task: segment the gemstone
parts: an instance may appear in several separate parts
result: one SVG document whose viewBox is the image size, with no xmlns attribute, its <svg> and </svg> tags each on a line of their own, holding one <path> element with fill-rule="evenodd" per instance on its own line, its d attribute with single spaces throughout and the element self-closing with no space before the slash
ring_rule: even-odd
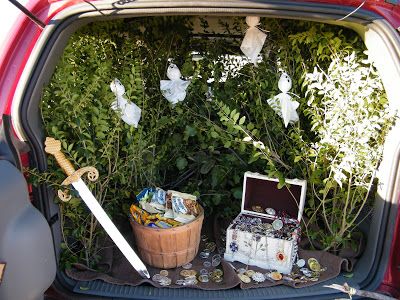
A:
<svg viewBox="0 0 400 300">
<path fill-rule="evenodd" d="M 282 251 L 278 251 L 276 254 L 276 259 L 281 262 L 286 260 L 286 256 Z"/>
<path fill-rule="evenodd" d="M 238 251 L 238 246 L 236 242 L 231 242 L 230 245 L 230 250 L 234 253 Z"/>
</svg>

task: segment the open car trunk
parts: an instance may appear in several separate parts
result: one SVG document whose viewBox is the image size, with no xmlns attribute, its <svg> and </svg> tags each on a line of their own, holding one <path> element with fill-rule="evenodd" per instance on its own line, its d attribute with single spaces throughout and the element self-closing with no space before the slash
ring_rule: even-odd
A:
<svg viewBox="0 0 400 300">
<path fill-rule="evenodd" d="M 75 31 L 89 23 L 122 18 L 152 17 L 179 15 L 232 17 L 253 15 L 268 18 L 303 20 L 333 24 L 352 29 L 360 35 L 374 60 L 384 85 L 392 110 L 399 110 L 398 87 L 400 80 L 400 45 L 399 36 L 382 17 L 360 9 L 343 20 L 337 21 L 352 11 L 333 5 L 324 5 L 294 2 L 231 1 L 218 2 L 212 1 L 190 2 L 185 1 L 171 2 L 140 1 L 100 1 L 78 5 L 58 15 L 45 29 L 38 46 L 34 51 L 28 63 L 33 67 L 32 72 L 24 74 L 20 83 L 20 101 L 13 106 L 13 116 L 17 121 L 18 131 L 31 145 L 31 166 L 45 171 L 47 162 L 43 147 L 45 136 L 39 107 L 44 86 L 49 82 L 60 57 L 69 38 Z M 103 296 L 115 298 L 156 299 L 287 299 L 331 299 L 340 297 L 335 291 L 322 287 L 327 284 L 348 282 L 351 287 L 369 290 L 376 290 L 383 278 L 388 260 L 397 211 L 399 190 L 400 126 L 397 122 L 390 131 L 386 139 L 383 157 L 378 174 L 379 184 L 374 203 L 373 215 L 362 224 L 362 229 L 367 237 L 367 245 L 350 278 L 339 275 L 336 279 L 299 290 L 281 285 L 269 288 L 259 288 L 247 290 L 233 289 L 218 291 L 209 291 L 185 288 L 181 289 L 159 289 L 146 285 L 134 287 L 109 284 L 98 280 L 87 282 L 74 281 L 66 276 L 60 267 L 54 286 L 67 295 L 75 293 L 94 297 Z M 54 202 L 54 191 L 43 185 L 34 190 L 34 202 L 50 222 L 53 234 L 55 251 L 59 258 L 61 239 L 60 223 L 58 207 Z"/>
</svg>

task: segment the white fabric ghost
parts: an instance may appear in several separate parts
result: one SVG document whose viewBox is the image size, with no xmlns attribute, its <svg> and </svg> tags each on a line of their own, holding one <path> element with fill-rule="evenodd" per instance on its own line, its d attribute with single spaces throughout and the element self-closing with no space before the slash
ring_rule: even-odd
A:
<svg viewBox="0 0 400 300">
<path fill-rule="evenodd" d="M 112 109 L 120 112 L 121 118 L 124 122 L 137 128 L 141 117 L 141 109 L 134 103 L 127 100 L 124 96 L 125 92 L 125 88 L 122 84 L 118 79 L 114 79 L 110 85 L 111 91 L 116 95 L 116 100 L 111 105 Z"/>
<path fill-rule="evenodd" d="M 282 117 L 286 128 L 289 123 L 293 123 L 298 121 L 299 117 L 296 110 L 299 106 L 299 102 L 293 100 L 290 94 L 288 93 L 292 86 L 292 81 L 288 74 L 282 73 L 278 83 L 278 89 L 282 92 L 274 97 L 267 100 L 268 103 L 275 112 L 281 117 Z"/>
<path fill-rule="evenodd" d="M 160 89 L 163 95 L 168 101 L 174 105 L 181 101 L 185 99 L 186 95 L 186 91 L 191 81 L 186 81 L 181 79 L 181 73 L 178 67 L 174 64 L 170 64 L 167 70 L 167 76 L 170 80 L 160 80 Z"/>
<path fill-rule="evenodd" d="M 246 18 L 246 22 L 249 27 L 242 42 L 240 49 L 250 60 L 255 66 L 257 63 L 257 59 L 258 55 L 261 51 L 266 39 L 266 34 L 256 27 L 259 23 L 260 19 L 259 17 L 249 16 Z"/>
</svg>

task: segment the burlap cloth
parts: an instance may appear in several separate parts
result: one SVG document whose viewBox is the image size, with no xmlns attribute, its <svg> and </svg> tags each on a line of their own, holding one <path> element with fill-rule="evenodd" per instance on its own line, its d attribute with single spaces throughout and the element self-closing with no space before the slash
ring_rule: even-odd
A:
<svg viewBox="0 0 400 300">
<path fill-rule="evenodd" d="M 282 284 L 296 288 L 300 288 L 317 284 L 332 279 L 339 275 L 342 270 L 345 271 L 349 270 L 348 260 L 323 251 L 317 251 L 299 250 L 299 256 L 307 261 L 308 258 L 313 257 L 317 259 L 323 267 L 327 267 L 326 271 L 321 273 L 318 281 L 314 282 L 299 283 L 289 282 L 284 280 L 273 282 L 267 280 L 262 283 L 257 283 L 253 282 L 246 284 L 240 281 L 232 265 L 236 268 L 245 267 L 247 266 L 239 262 L 229 263 L 223 260 L 219 267 L 224 271 L 223 281 L 219 283 L 212 282 L 211 280 L 207 283 L 200 282 L 196 285 L 190 286 L 183 286 L 174 284 L 176 280 L 184 278 L 179 273 L 183 270 L 181 267 L 168 270 L 172 283 L 168 288 L 194 288 L 206 290 L 221 290 L 239 287 L 242 289 L 253 288 L 270 287 Z M 99 279 L 109 283 L 120 285 L 128 285 L 135 286 L 147 283 L 156 287 L 161 287 L 158 283 L 151 280 L 142 278 L 129 263 L 118 249 L 108 240 L 108 246 L 102 252 L 102 260 L 99 265 L 101 266 L 102 272 L 91 269 L 84 265 L 78 264 L 74 264 L 72 268 L 65 271 L 67 275 L 73 279 L 81 281 L 90 281 Z M 219 234 L 218 234 L 214 224 L 203 224 L 203 230 L 209 237 L 213 237 L 217 244 L 217 249 L 222 246 Z M 199 271 L 204 268 L 203 263 L 205 260 L 197 256 L 192 262 L 193 266 L 192 269 Z M 133 237 L 128 228 L 124 235 L 130 244 L 134 245 Z M 159 273 L 160 269 L 148 266 L 148 270 L 151 276 L 155 274 Z M 266 272 L 265 270 L 252 265 L 247 268 L 257 271 Z M 201 243 L 199 252 L 203 248 Z M 215 268 L 211 267 L 207 269 L 212 270 Z"/>
</svg>

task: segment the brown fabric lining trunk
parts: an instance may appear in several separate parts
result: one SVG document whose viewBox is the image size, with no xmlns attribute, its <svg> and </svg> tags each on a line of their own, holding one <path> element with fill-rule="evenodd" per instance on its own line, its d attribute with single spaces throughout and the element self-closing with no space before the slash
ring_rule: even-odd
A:
<svg viewBox="0 0 400 300">
<path fill-rule="evenodd" d="M 290 282 L 283 280 L 272 282 L 267 280 L 262 283 L 257 283 L 253 282 L 246 284 L 240 281 L 236 273 L 234 268 L 246 268 L 244 264 L 238 262 L 230 263 L 223 260 L 218 268 L 222 269 L 224 273 L 223 281 L 219 283 L 212 282 L 204 283 L 199 282 L 197 285 L 189 286 L 176 285 L 175 280 L 184 278 L 179 273 L 183 270 L 181 267 L 168 270 L 168 277 L 172 278 L 172 283 L 168 288 L 194 288 L 206 290 L 222 290 L 236 287 L 240 287 L 241 289 L 270 287 L 282 284 L 296 288 L 301 288 L 317 284 L 334 278 L 339 275 L 341 271 L 349 271 L 349 265 L 348 260 L 323 251 L 299 250 L 299 256 L 307 261 L 308 258 L 313 257 L 319 261 L 322 267 L 327 267 L 326 271 L 322 273 L 318 281 L 314 282 L 298 283 Z M 83 281 L 102 280 L 111 284 L 135 286 L 147 283 L 155 287 L 161 287 L 158 283 L 151 280 L 142 278 L 134 269 L 118 249 L 108 240 L 105 248 L 102 252 L 103 260 L 98 264 L 102 267 L 103 272 L 96 271 L 81 264 L 76 264 L 70 269 L 66 270 L 66 274 L 70 277 L 76 280 Z M 214 219 L 214 222 L 206 222 L 203 227 L 203 234 L 205 234 L 217 243 L 217 249 L 226 246 L 221 243 L 220 228 L 224 228 L 224 222 L 220 220 Z M 192 269 L 198 271 L 204 268 L 203 263 L 205 260 L 197 256 L 192 262 Z M 151 276 L 155 274 L 159 273 L 160 269 L 151 267 L 147 267 Z M 132 234 L 125 234 L 130 245 L 134 245 Z M 265 273 L 266 270 L 253 266 L 248 266 L 247 268 Z M 204 248 L 204 242 L 201 242 L 199 251 Z M 215 268 L 211 267 L 206 269 L 211 271 Z M 207 260 L 211 262 L 211 257 L 214 253 Z"/>
</svg>

